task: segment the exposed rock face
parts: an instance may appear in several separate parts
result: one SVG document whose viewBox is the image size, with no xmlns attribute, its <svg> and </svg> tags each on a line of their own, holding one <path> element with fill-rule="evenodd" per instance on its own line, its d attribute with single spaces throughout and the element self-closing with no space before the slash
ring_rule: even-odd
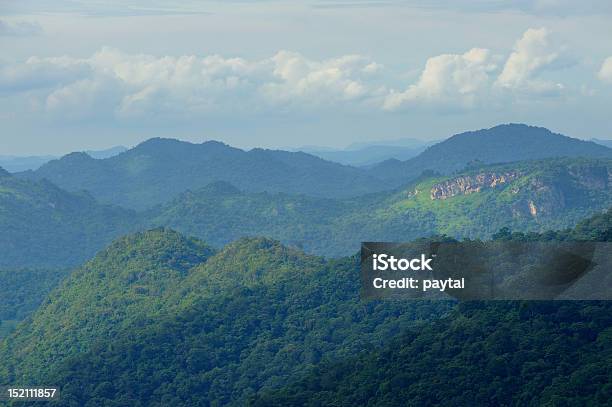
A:
<svg viewBox="0 0 612 407">
<path fill-rule="evenodd" d="M 526 195 L 512 205 L 512 213 L 514 217 L 521 217 L 530 216 L 535 219 L 553 215 L 575 204 L 575 201 L 588 191 L 604 191 L 612 188 L 612 170 L 606 166 L 588 165 L 590 166 L 578 166 L 570 167 L 566 173 L 559 174 L 559 179 L 565 179 L 565 183 L 557 180 L 545 180 L 538 177 L 531 179 L 526 189 Z"/>
<path fill-rule="evenodd" d="M 515 202 L 512 206 L 512 215 L 515 217 L 527 217 L 538 218 L 551 215 L 564 209 L 568 206 L 566 197 L 562 187 L 554 182 L 547 182 L 539 178 L 534 178 L 530 180 L 523 198 Z"/>
<path fill-rule="evenodd" d="M 538 213 L 538 209 L 534 202 L 530 200 L 528 203 L 529 207 L 530 214 L 534 217 L 536 217 Z"/>
<path fill-rule="evenodd" d="M 461 176 L 432 186 L 430 194 L 432 200 L 441 199 L 446 199 L 454 196 L 471 194 L 489 188 L 494 188 L 518 178 L 522 175 L 520 171 L 512 170 L 513 171 L 481 173 L 473 176 Z"/>
</svg>

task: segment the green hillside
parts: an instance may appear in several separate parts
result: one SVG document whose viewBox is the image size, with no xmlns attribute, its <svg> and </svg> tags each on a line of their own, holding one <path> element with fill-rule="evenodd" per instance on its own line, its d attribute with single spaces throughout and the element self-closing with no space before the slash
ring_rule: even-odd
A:
<svg viewBox="0 0 612 407">
<path fill-rule="evenodd" d="M 219 182 L 193 192 L 188 191 L 169 203 L 146 213 L 145 216 L 152 226 L 167 226 L 189 235 L 194 235 L 216 246 L 221 246 L 244 236 L 269 236 L 294 246 L 304 247 L 311 252 L 322 252 L 333 238 L 331 225 L 334 220 L 342 217 L 360 208 L 359 202 L 355 202 L 267 192 L 253 193 L 244 192 L 229 184 Z"/>
<path fill-rule="evenodd" d="M 116 237 L 133 229 L 137 223 L 136 215 L 130 211 L 97 203 L 91 196 L 85 193 L 69 193 L 57 187 L 48 181 L 30 181 L 0 173 L 0 260 L 0 268 L 38 267 L 43 268 L 72 266 L 80 263 L 92 256 Z"/>
<path fill-rule="evenodd" d="M 228 182 L 246 191 L 257 192 L 263 191 L 307 194 L 312 196 L 335 197 L 346 197 L 386 189 L 388 185 L 373 177 L 363 170 L 330 162 L 305 153 L 257 149 L 245 151 L 214 141 L 196 144 L 170 139 L 151 139 L 124 153 L 105 159 L 94 159 L 84 153 L 73 153 L 44 165 L 36 171 L 23 173 L 19 176 L 34 179 L 45 178 L 70 191 L 86 190 L 102 202 L 142 210 L 170 200 L 186 190 L 200 188 L 217 181 Z"/>
<path fill-rule="evenodd" d="M 313 369 L 307 378 L 276 391 L 253 397 L 250 406 L 404 406 L 440 405 L 449 406 L 488 406 L 492 405 L 541 406 L 609 405 L 612 356 L 611 306 L 605 302 L 567 303 L 561 302 L 491 303 L 467 302 L 460 305 L 457 310 L 442 320 L 410 330 L 376 352 Z"/>
<path fill-rule="evenodd" d="M 166 204 L 139 213 L 98 203 L 86 193 L 70 193 L 62 190 L 47 181 L 29 181 L 6 174 L 0 178 L 0 242 L 10 250 L 0 251 L 0 268 L 41 268 L 72 267 L 89 258 L 114 238 L 143 227 L 170 227 L 186 234 L 196 236 L 218 248 L 243 236 L 267 236 L 317 255 L 343 256 L 355 253 L 361 241 L 409 240 L 419 237 L 442 233 L 456 237 L 486 237 L 503 227 L 526 231 L 569 227 L 581 219 L 612 205 L 611 159 L 551 159 L 490 166 L 482 165 L 448 176 L 425 176 L 401 189 L 346 199 L 332 199 L 282 193 L 242 191 L 225 182 L 217 182 L 196 190 L 184 192 Z"/>
<path fill-rule="evenodd" d="M 199 241 L 185 238 L 172 231 L 158 229 L 121 239 L 73 274 L 45 303 L 35 314 L 1 345 L 0 383 L 42 382 L 51 376 L 61 386 L 63 405 L 153 405 L 243 404 L 248 397 L 261 389 L 278 387 L 290 377 L 299 377 L 324 358 L 344 358 L 381 344 L 417 320 L 444 314 L 450 303 L 363 303 L 359 301 L 359 276 L 356 258 L 326 261 L 283 246 L 272 240 L 257 238 L 239 240 L 215 254 Z"/>
<path fill-rule="evenodd" d="M 499 302 L 462 302 L 452 313 L 427 325 L 410 328 L 381 349 L 339 362 L 328 362 L 313 368 L 307 377 L 282 388 L 254 396 L 250 401 L 250 406 L 355 406 L 442 405 L 455 406 L 522 405 L 570 406 L 579 405 L 609 405 L 612 395 L 610 384 L 612 377 L 612 305 L 608 302 L 571 302 L 555 301 Z M 612 240 L 612 210 L 579 224 L 574 230 L 547 234 L 539 239 L 569 239 L 607 241 Z M 513 240 L 519 240 L 539 238 L 515 233 L 508 236 Z"/>
<path fill-rule="evenodd" d="M 37 309 L 48 293 L 59 284 L 61 280 L 69 274 L 69 270 L 35 270 L 19 269 L 17 270 L 0 270 L 0 320 L 21 320 Z"/>
<path fill-rule="evenodd" d="M 457 237 L 486 237 L 503 227 L 526 231 L 570 227 L 583 218 L 612 205 L 611 160 L 563 159 L 553 159 L 491 166 L 479 166 L 451 176 L 435 176 L 425 177 L 409 186 L 393 192 L 369 195 L 349 200 L 333 200 L 292 195 L 241 192 L 227 184 L 218 184 L 193 192 L 185 193 L 170 203 L 150 211 L 146 216 L 153 225 L 168 226 L 219 246 L 243 236 L 263 235 L 278 239 L 287 244 L 301 247 L 308 252 L 332 256 L 346 255 L 357 252 L 360 241 L 403 241 L 434 234 L 445 234 Z"/>
<path fill-rule="evenodd" d="M 12 270 L 0 270 L 0 338 L 6 336 L 14 329 L 18 322 L 24 319 L 36 310 L 46 297 L 51 290 L 58 286 L 61 281 L 70 272 L 67 270 L 42 270 L 14 269 Z"/>
<path fill-rule="evenodd" d="M 389 182 L 403 183 L 418 176 L 424 171 L 433 171 L 443 174 L 447 174 L 464 169 L 469 163 L 477 162 L 488 164 L 561 157 L 612 158 L 612 149 L 589 141 L 585 141 L 554 133 L 545 128 L 538 127 L 521 124 L 507 124 L 495 126 L 491 128 L 457 134 L 428 148 L 422 153 L 415 157 L 405 161 L 389 160 L 381 163 L 371 168 L 370 172 L 374 175 Z"/>
<path fill-rule="evenodd" d="M 528 302 L 466 303 L 452 310 L 453 302 L 360 301 L 357 257 L 327 261 L 263 238 L 241 239 L 216 252 L 203 243 L 164 229 L 157 229 L 118 240 L 75 273 L 34 314 L 0 345 L 0 384 L 41 383 L 51 377 L 62 390 L 62 406 L 121 406 L 256 405 L 401 405 L 434 399 L 450 405 L 530 404 L 595 404 L 607 399 L 610 361 L 610 306 L 604 302 Z M 569 239 L 599 238 L 611 235 L 612 211 L 585 221 L 574 230 L 546 234 L 546 238 Z M 525 239 L 525 234 L 508 234 L 513 239 Z"/>
</svg>

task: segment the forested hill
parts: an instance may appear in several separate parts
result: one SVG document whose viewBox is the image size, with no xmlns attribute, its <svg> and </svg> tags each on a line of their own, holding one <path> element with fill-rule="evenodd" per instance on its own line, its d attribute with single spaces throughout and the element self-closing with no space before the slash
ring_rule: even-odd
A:
<svg viewBox="0 0 612 407">
<path fill-rule="evenodd" d="M 297 195 L 243 192 L 227 184 L 217 184 L 192 192 L 186 192 L 171 202 L 147 213 L 146 217 L 152 226 L 168 226 L 187 234 L 197 236 L 217 247 L 244 236 L 262 235 L 278 239 L 287 244 L 300 247 L 308 252 L 332 256 L 348 255 L 357 251 L 361 241 L 402 241 L 442 233 L 456 237 L 486 238 L 502 227 L 509 227 L 517 231 L 560 229 L 575 225 L 580 220 L 612 205 L 612 160 L 576 159 L 551 159 L 490 166 L 483 165 L 451 176 L 435 176 L 425 177 L 406 187 L 395 191 L 345 200 L 334 200 Z"/>
<path fill-rule="evenodd" d="M 442 233 L 455 237 L 486 237 L 505 226 L 518 231 L 557 229 L 572 226 L 581 219 L 612 205 L 612 159 L 550 159 L 489 166 L 483 165 L 453 175 L 424 177 L 401 189 L 347 199 L 332 199 L 293 194 L 243 191 L 226 182 L 216 182 L 201 188 L 182 193 L 167 203 L 139 213 L 98 203 L 88 193 L 69 193 L 46 181 L 29 181 L 13 176 L 0 176 L 0 239 L 10 250 L 0 251 L 0 268 L 47 267 L 72 267 L 89 258 L 113 239 L 126 233 L 152 227 L 171 227 L 183 233 L 201 238 L 217 248 L 244 236 L 265 236 L 280 240 L 285 244 L 302 248 L 309 253 L 336 257 L 356 253 L 361 241 L 402 241 Z"/>
<path fill-rule="evenodd" d="M 504 405 L 545 404 L 588 405 L 608 400 L 606 385 L 611 361 L 611 306 L 607 303 L 523 302 L 467 303 L 452 311 L 453 302 L 410 301 L 360 302 L 357 257 L 328 261 L 263 238 L 241 239 L 216 252 L 200 241 L 161 228 L 120 239 L 73 274 L 47 301 L 0 346 L 0 385 L 40 382 L 51 377 L 62 390 L 62 406 L 118 405 L 175 406 L 208 405 L 255 405 L 336 406 L 365 405 L 388 406 L 435 400 L 444 405 Z M 559 239 L 610 236 L 612 211 L 581 224 L 576 230 L 545 234 Z M 514 239 L 523 239 L 521 234 L 509 234 Z"/>
<path fill-rule="evenodd" d="M 458 134 L 430 147 L 417 156 L 406 161 L 390 160 L 366 170 L 327 161 L 306 153 L 259 149 L 246 151 L 213 141 L 196 144 L 170 139 L 153 138 L 125 152 L 106 159 L 95 159 L 85 153 L 73 153 L 47 163 L 35 171 L 22 172 L 19 176 L 37 180 L 45 178 L 70 191 L 87 190 L 100 201 L 139 210 L 151 208 L 157 204 L 165 203 L 187 190 L 194 190 L 218 181 L 226 181 L 247 192 L 279 192 L 329 198 L 348 198 L 407 185 L 427 170 L 447 175 L 473 164 L 489 164 L 558 157 L 612 158 L 612 149 L 596 144 L 553 133 L 546 129 L 510 123 L 487 129 Z"/>
<path fill-rule="evenodd" d="M 386 180 L 400 183 L 404 180 L 409 180 L 428 170 L 444 174 L 449 174 L 455 171 L 461 170 L 471 163 L 477 162 L 484 163 L 500 163 L 557 157 L 573 157 L 612 158 L 612 149 L 589 141 L 585 141 L 553 133 L 548 129 L 520 124 L 505 124 L 486 129 L 457 134 L 443 141 L 428 148 L 422 153 L 415 157 L 406 161 L 390 160 L 381 163 L 371 169 L 373 175 Z"/>
<path fill-rule="evenodd" d="M 68 193 L 46 180 L 32 181 L 21 179 L 4 172 L 0 174 L 0 253 L 0 267 L 37 267 L 74 266 L 93 256 L 97 251 L 118 236 L 133 230 L 137 222 L 132 211 L 100 204 L 87 193 Z"/>
<path fill-rule="evenodd" d="M 249 404 L 254 407 L 275 406 L 348 406 L 363 405 L 380 407 L 410 405 L 484 406 L 497 405 L 608 405 L 612 397 L 609 387 L 612 362 L 612 304 L 608 302 L 527 301 L 523 302 L 461 302 L 456 310 L 440 320 L 409 329 L 382 348 L 363 355 L 339 361 L 329 361 L 313 368 L 305 378 L 278 389 L 253 396 Z M 612 241 L 612 210 L 580 223 L 574 230 L 546 234 L 542 239 L 558 239 Z M 516 233 L 500 235 L 513 240 L 536 239 L 537 237 Z"/>
<path fill-rule="evenodd" d="M 448 310 L 450 303 L 363 303 L 359 301 L 359 275 L 356 257 L 327 261 L 281 245 L 277 241 L 261 238 L 241 239 L 216 252 L 201 242 L 164 229 L 157 229 L 118 240 L 71 276 L 47 301 L 0 346 L 0 384 L 42 382 L 50 377 L 62 388 L 62 405 L 144 405 L 148 406 L 243 405 L 248 397 L 263 388 L 276 388 L 290 377 L 299 377 L 324 358 L 342 358 L 359 353 L 372 346 L 381 346 L 387 339 L 418 319 L 435 317 Z"/>
<path fill-rule="evenodd" d="M 256 149 L 245 151 L 212 141 L 196 144 L 170 139 L 157 139 L 146 141 L 132 149 L 111 158 L 97 160 L 84 153 L 74 153 L 48 163 L 37 170 L 23 173 L 19 176 L 37 179 L 45 178 L 70 191 L 87 190 L 100 201 L 137 209 L 144 209 L 169 200 L 188 189 L 196 189 L 217 181 L 226 181 L 246 191 L 264 191 L 308 194 L 312 196 L 341 197 L 355 196 L 365 193 L 382 190 L 390 186 L 373 177 L 363 170 L 327 161 L 305 153 Z"/>
</svg>

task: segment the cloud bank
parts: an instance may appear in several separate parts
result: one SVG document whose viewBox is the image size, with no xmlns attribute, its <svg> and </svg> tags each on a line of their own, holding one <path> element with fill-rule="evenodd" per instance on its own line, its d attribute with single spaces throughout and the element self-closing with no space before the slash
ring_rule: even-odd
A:
<svg viewBox="0 0 612 407">
<path fill-rule="evenodd" d="M 390 111 L 408 109 L 456 110 L 501 106 L 519 98 L 535 99 L 541 97 L 559 96 L 565 89 L 564 85 L 544 78 L 546 71 L 555 67 L 560 59 L 561 50 L 550 42 L 550 33 L 546 28 L 528 29 L 505 55 L 481 48 L 473 48 L 461 54 L 442 54 L 428 59 L 415 83 L 397 87 L 401 80 L 388 72 L 382 64 L 363 55 L 346 55 L 323 60 L 313 60 L 297 52 L 281 51 L 268 58 L 255 60 L 217 55 L 156 56 L 141 54 L 128 54 L 112 48 L 103 48 L 88 58 L 58 57 L 48 58 L 32 57 L 27 60 L 0 64 L 0 98 L 28 110 L 27 114 L 38 114 L 65 119 L 98 116 L 118 119 L 149 118 L 186 120 L 214 115 L 249 115 L 274 112 L 307 112 L 334 109 Z M 608 82 L 612 76 L 612 63 L 609 57 L 598 76 Z"/>
</svg>

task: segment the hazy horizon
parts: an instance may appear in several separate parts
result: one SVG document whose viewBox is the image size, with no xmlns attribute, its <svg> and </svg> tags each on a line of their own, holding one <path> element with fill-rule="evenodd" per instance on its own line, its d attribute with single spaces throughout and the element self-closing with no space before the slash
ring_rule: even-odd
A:
<svg viewBox="0 0 612 407">
<path fill-rule="evenodd" d="M 435 140 L 466 131 L 512 122 L 540 126 L 565 135 L 583 139 L 612 137 L 608 106 L 612 105 L 612 45 L 601 39 L 612 38 L 611 4 L 602 0 L 583 5 L 565 1 L 483 2 L 304 0 L 287 4 L 275 1 L 235 2 L 176 2 L 170 1 L 88 2 L 60 1 L 25 1 L 0 5 L 0 81 L 1 155 L 63 154 L 67 151 L 96 150 L 118 145 L 132 146 L 151 137 L 176 138 L 194 142 L 213 139 L 241 148 L 293 148 L 310 145 L 339 148 L 353 143 L 403 138 Z"/>
<path fill-rule="evenodd" d="M 128 145 L 124 144 L 119 144 L 96 147 L 69 148 L 66 150 L 57 150 L 57 152 L 45 152 L 38 154 L 27 154 L 29 153 L 17 154 L 6 153 L 0 148 L 0 157 L 8 158 L 47 157 L 51 158 L 56 157 L 60 157 L 75 152 L 103 152 L 120 148 L 131 149 L 148 140 L 156 138 L 167 139 L 172 139 L 190 143 L 199 144 L 210 141 L 214 141 L 221 142 L 230 146 L 247 151 L 255 148 L 274 149 L 291 151 L 314 150 L 323 152 L 327 150 L 332 151 L 341 151 L 353 149 L 352 145 L 356 144 L 377 145 L 375 144 L 394 146 L 393 142 L 399 142 L 407 140 L 414 140 L 422 142 L 424 146 L 430 142 L 437 143 L 464 131 L 430 139 L 419 139 L 411 137 L 363 140 L 358 143 L 352 142 L 342 145 L 327 145 L 321 144 L 315 145 L 305 144 L 294 146 L 264 146 L 260 145 L 248 146 L 242 146 L 236 145 L 226 142 L 221 139 L 205 138 L 200 139 L 192 138 L 167 137 L 163 136 L 145 137 L 133 144 Z M 590 141 L 593 139 L 598 139 L 604 141 L 612 141 L 612 138 L 607 138 L 589 137 L 585 138 L 573 137 L 581 140 Z M 488 129 L 484 127 L 464 130 L 467 131 L 472 131 Z M 554 133 L 558 133 L 545 126 L 536 126 L 546 128 Z M 565 136 L 572 137 L 571 135 L 560 133 Z M 364 147 L 353 148 L 357 150 Z M 527 123 L 519 123 L 524 124 L 531 125 Z"/>
</svg>

